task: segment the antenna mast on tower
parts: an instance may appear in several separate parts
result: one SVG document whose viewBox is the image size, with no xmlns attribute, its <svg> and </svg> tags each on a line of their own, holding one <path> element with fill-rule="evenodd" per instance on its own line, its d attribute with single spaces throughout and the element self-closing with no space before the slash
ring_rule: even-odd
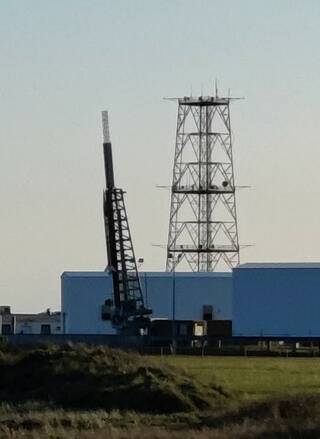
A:
<svg viewBox="0 0 320 439">
<path fill-rule="evenodd" d="M 174 271 L 178 265 L 184 264 L 189 270 L 196 272 L 212 271 L 231 268 L 239 264 L 239 249 L 235 195 L 230 117 L 230 102 L 233 98 L 223 98 L 218 96 L 216 84 L 215 96 L 188 97 L 178 98 L 178 109 L 175 152 L 171 193 L 171 208 L 170 212 L 166 271 Z"/>
</svg>

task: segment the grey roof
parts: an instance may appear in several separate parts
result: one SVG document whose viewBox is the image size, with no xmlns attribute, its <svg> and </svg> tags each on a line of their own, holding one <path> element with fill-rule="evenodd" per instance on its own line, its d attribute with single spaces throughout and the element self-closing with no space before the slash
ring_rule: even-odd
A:
<svg viewBox="0 0 320 439">
<path fill-rule="evenodd" d="M 306 262 L 288 263 L 278 262 L 275 262 L 271 263 L 247 263 L 239 265 L 236 269 L 320 269 L 320 263 L 314 262 Z"/>
<path fill-rule="evenodd" d="M 196 278 L 203 277 L 230 277 L 232 276 L 232 272 L 182 272 L 176 271 L 175 274 L 176 277 L 198 277 Z M 159 272 L 156 271 L 152 272 L 140 272 L 140 275 L 143 276 L 145 275 L 149 277 L 172 277 L 174 273 L 170 272 Z"/>
<path fill-rule="evenodd" d="M 176 271 L 175 274 L 176 277 L 221 277 L 219 278 L 226 277 L 231 277 L 233 273 L 229 272 L 180 272 Z M 62 277 L 104 277 L 109 275 L 111 273 L 103 271 L 97 272 L 92 271 L 84 272 L 81 271 L 77 272 L 71 271 L 67 271 L 61 274 Z M 173 277 L 173 272 L 158 272 L 139 272 L 141 277 L 145 276 L 152 277 Z"/>
<path fill-rule="evenodd" d="M 45 313 L 33 314 L 18 314 L 14 313 L 10 316 L 15 316 L 16 319 L 19 323 L 24 321 L 35 322 L 48 322 L 48 321 L 52 322 L 54 321 L 59 322 L 61 318 L 61 313 L 59 312 L 60 313 L 49 314 Z"/>
<path fill-rule="evenodd" d="M 66 271 L 62 273 L 61 277 L 67 276 L 70 277 L 102 277 L 109 276 L 110 273 L 105 271 L 98 271 L 100 272 L 94 271 Z"/>
</svg>

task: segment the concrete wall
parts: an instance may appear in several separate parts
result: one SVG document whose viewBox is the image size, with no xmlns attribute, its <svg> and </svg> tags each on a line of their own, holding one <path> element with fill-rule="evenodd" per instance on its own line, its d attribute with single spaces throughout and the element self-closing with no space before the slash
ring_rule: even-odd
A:
<svg viewBox="0 0 320 439">
<path fill-rule="evenodd" d="M 233 275 L 233 335 L 256 336 L 320 336 L 320 265 L 316 264 L 261 264 L 245 265 L 234 270 Z"/>
<path fill-rule="evenodd" d="M 9 344 L 19 346 L 51 344 L 63 345 L 70 342 L 75 343 L 83 343 L 93 345 L 104 345 L 117 348 L 125 348 L 136 349 L 148 345 L 149 341 L 150 341 L 148 337 L 134 336 L 108 335 L 101 335 L 67 334 L 59 335 L 55 334 L 51 335 L 23 334 L 17 334 L 15 335 L 5 335 L 5 338 Z"/>
<path fill-rule="evenodd" d="M 65 332 L 71 334 L 110 334 L 114 333 L 110 323 L 101 319 L 101 307 L 105 300 L 112 297 L 112 277 L 106 272 L 67 272 L 62 275 L 62 311 L 65 323 Z M 182 320 L 201 320 L 203 316 L 203 305 L 212 305 L 214 319 L 232 319 L 232 278 L 231 273 L 176 273 L 175 275 L 175 318 Z M 152 272 L 150 273 L 141 273 L 140 276 L 145 302 L 154 311 L 152 318 L 172 318 L 173 300 L 173 273 Z"/>
</svg>

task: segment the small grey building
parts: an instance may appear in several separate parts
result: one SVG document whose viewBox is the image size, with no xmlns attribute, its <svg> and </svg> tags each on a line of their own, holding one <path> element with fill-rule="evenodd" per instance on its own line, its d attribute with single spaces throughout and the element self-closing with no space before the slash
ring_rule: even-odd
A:
<svg viewBox="0 0 320 439">
<path fill-rule="evenodd" d="M 42 335 L 58 334 L 62 334 L 61 317 L 61 312 L 51 312 L 48 310 L 44 312 L 32 314 L 22 313 L 11 313 L 11 306 L 0 306 L 0 335 L 21 334 L 44 334 Z"/>
</svg>

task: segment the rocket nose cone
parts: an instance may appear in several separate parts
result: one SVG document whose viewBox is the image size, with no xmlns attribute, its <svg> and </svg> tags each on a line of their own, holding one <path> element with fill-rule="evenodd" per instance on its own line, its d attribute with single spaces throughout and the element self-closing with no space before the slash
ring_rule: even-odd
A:
<svg viewBox="0 0 320 439">
<path fill-rule="evenodd" d="M 103 142 L 105 143 L 109 143 L 111 142 L 110 137 L 109 124 L 108 115 L 108 111 L 104 110 L 106 111 L 102 111 L 102 119 L 103 137 Z"/>
</svg>

